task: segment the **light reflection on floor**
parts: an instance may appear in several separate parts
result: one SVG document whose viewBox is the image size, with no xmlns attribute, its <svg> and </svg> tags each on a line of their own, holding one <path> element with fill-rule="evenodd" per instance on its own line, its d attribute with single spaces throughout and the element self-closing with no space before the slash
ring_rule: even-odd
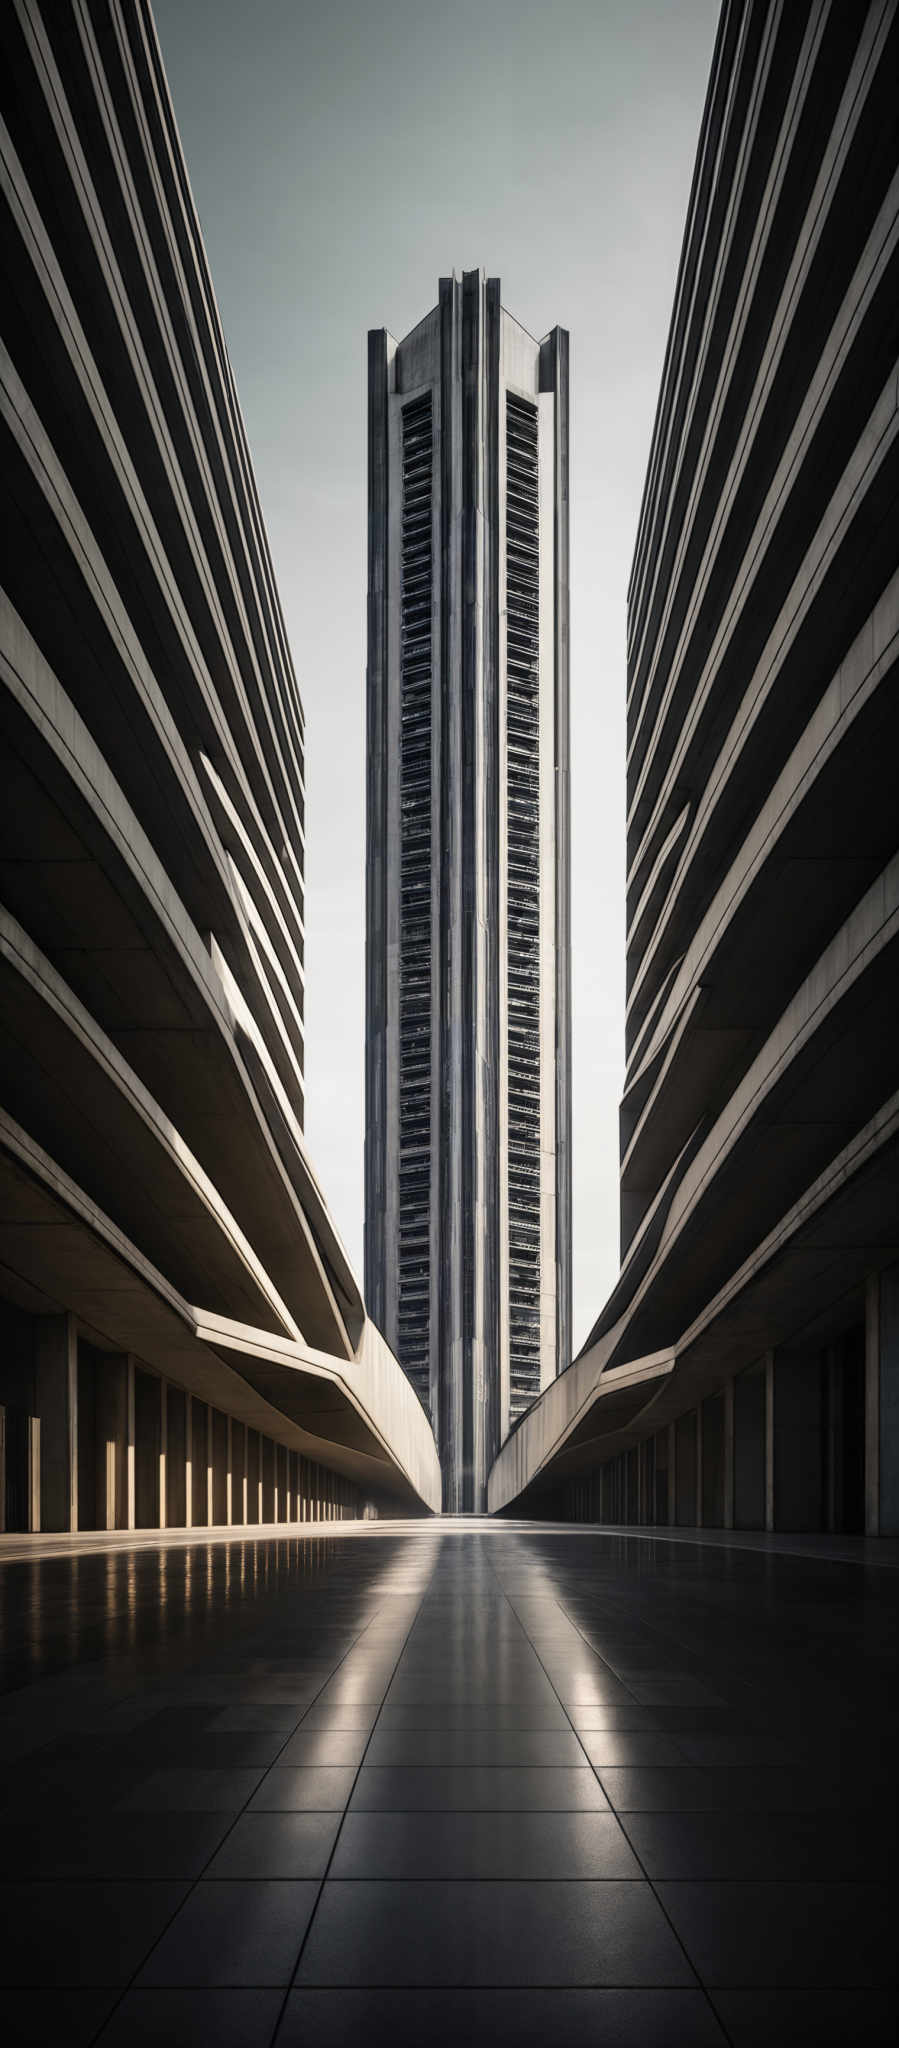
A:
<svg viewBox="0 0 899 2048">
<path fill-rule="evenodd" d="M 285 2044 L 559 2044 L 559 2048 L 891 2039 L 896 1968 L 893 1911 L 897 1594 L 894 1571 L 759 1550 L 513 1523 L 426 1522 L 358 1525 L 272 1538 L 263 1532 L 86 1542 L 0 1564 L 4 1696 L 0 1700 L 0 1793 L 7 1883 L 0 1888 L 0 1956 L 5 2041 Z"/>
</svg>

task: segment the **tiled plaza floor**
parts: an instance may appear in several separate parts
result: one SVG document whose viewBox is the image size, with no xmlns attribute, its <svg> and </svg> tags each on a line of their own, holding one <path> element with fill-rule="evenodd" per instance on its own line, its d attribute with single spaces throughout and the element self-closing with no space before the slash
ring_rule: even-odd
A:
<svg viewBox="0 0 899 2048">
<path fill-rule="evenodd" d="M 4 1847 L 0 1912 L 0 2035 L 4 2041 L 204 2048 L 488 2048 L 652 2048 L 893 2042 L 896 2006 L 897 1573 L 859 1563 L 532 1525 L 434 1522 L 374 1525 L 304 1536 L 181 1541 L 0 1562 L 5 1695 L 0 1702 L 0 1822 Z"/>
</svg>

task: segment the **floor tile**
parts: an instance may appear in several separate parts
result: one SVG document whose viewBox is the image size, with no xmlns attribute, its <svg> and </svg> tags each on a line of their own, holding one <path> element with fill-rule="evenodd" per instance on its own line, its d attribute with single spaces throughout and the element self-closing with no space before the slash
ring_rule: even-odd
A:
<svg viewBox="0 0 899 2048">
<path fill-rule="evenodd" d="M 283 2002 L 282 1990 L 238 1989 L 138 1989 L 128 1992 L 99 2037 L 98 2048 L 269 2048 Z"/>
<path fill-rule="evenodd" d="M 702 1810 L 755 1811 L 798 1811 L 839 1805 L 839 1787 L 821 1783 L 802 1774 L 775 1769 L 765 1772 L 751 1768 L 645 1767 L 597 1767 L 600 1781 L 614 1809 L 652 1812 Z"/>
<path fill-rule="evenodd" d="M 279 1758 L 280 1765 L 355 1765 L 361 1761 L 369 1738 L 367 1730 L 317 1728 L 310 1730 L 303 1725 L 287 1742 Z"/>
<path fill-rule="evenodd" d="M 378 1726 L 374 1731 L 365 1756 L 366 1766 L 385 1765 L 476 1764 L 584 1767 L 588 1763 L 583 1748 L 570 1728 L 545 1730 L 453 1728 L 449 1729 L 391 1729 Z"/>
<path fill-rule="evenodd" d="M 0 1886 L 0 1984 L 37 1986 L 126 1985 L 188 1893 L 186 1882 L 44 1882 Z"/>
<path fill-rule="evenodd" d="M 626 1704 L 582 1705 L 570 1703 L 567 1716 L 577 1731 L 615 1731 L 640 1733 L 659 1732 L 661 1725 L 660 1716 L 661 1710 L 630 1702 Z"/>
<path fill-rule="evenodd" d="M 810 1813 L 729 1812 L 623 1813 L 623 1827 L 650 1879 L 764 1879 L 887 1880 L 895 1870 L 895 1829 L 889 1817 Z"/>
<path fill-rule="evenodd" d="M 362 1766 L 350 1802 L 354 1810 L 422 1811 L 427 1810 L 604 1810 L 609 1804 L 592 1770 L 576 1767 L 478 1766 Z"/>
<path fill-rule="evenodd" d="M 341 1819 L 336 1812 L 252 1812 L 239 1817 L 206 1872 L 209 1879 L 251 1879 L 255 1878 L 308 1879 L 324 1877 Z"/>
<path fill-rule="evenodd" d="M 685 1679 L 652 1680 L 635 1678 L 629 1683 L 633 1697 L 646 1704 L 719 1705 L 725 1704 L 718 1695 L 697 1681 Z"/>
<path fill-rule="evenodd" d="M 607 1812 L 432 1812 L 428 1814 L 380 1812 L 349 1812 L 344 1819 L 329 1876 L 336 1878 L 623 1879 L 639 1879 L 644 1875 L 617 1821 Z"/>
<path fill-rule="evenodd" d="M 693 1990 L 573 1989 L 539 1990 L 366 1990 L 292 1990 L 276 2040 L 276 2048 L 386 2048 L 511 2048 L 603 2048 L 724 2048 L 726 2039 L 703 1992 Z"/>
<path fill-rule="evenodd" d="M 360 1730 L 369 1731 L 374 1724 L 378 1711 L 377 1705 L 372 1704 L 368 1706 L 329 1704 L 314 1703 L 304 1714 L 300 1725 L 305 1730 L 319 1729 L 328 1730 Z"/>
<path fill-rule="evenodd" d="M 4 1987 L 2 2002 L 2 2036 L 5 2048 L 47 2048 L 50 2043 L 65 2044 L 65 2048 L 88 2048 L 119 1995 L 114 1989 L 77 1989 L 73 1987 L 50 1989 L 32 1987 L 25 1991 Z"/>
<path fill-rule="evenodd" d="M 297 1725 L 300 1713 L 290 1704 L 267 1704 L 259 1702 L 232 1706 L 216 1711 L 212 1725 L 219 1732 L 281 1730 L 285 1738 Z"/>
<path fill-rule="evenodd" d="M 326 1882 L 301 1960 L 297 1981 L 301 1984 L 567 1984 L 677 1985 L 692 1982 L 691 1972 L 648 1885 L 640 1882 L 516 1883 Z"/>
<path fill-rule="evenodd" d="M 101 1812 L 60 1822 L 60 1818 L 29 1826 L 25 1820 L 3 1828 L 3 1853 L 7 1869 L 16 1871 L 20 1878 L 92 1879 L 193 1878 L 200 1874 L 227 1831 L 231 1819 L 227 1813 L 180 1811 L 125 1813 Z"/>
<path fill-rule="evenodd" d="M 240 1810 L 263 1779 L 263 1769 L 211 1769 L 174 1767 L 147 1774 L 133 1790 L 117 1802 L 120 1810 L 155 1812 L 161 1810 L 214 1812 Z"/>
<path fill-rule="evenodd" d="M 304 1810 L 337 1811 L 344 1808 L 352 1791 L 357 1774 L 355 1766 L 300 1766 L 292 1767 L 277 1765 L 268 1772 L 250 1802 L 250 1811 L 300 1811 Z"/>
<path fill-rule="evenodd" d="M 795 1989 L 781 1984 L 766 1988 L 716 1989 L 710 1996 L 735 2048 L 756 2048 L 763 2042 L 766 2048 L 845 2048 L 852 2042 L 861 2048 L 891 2048 L 896 2034 L 896 1993 L 857 1985 L 843 1991 L 836 1987 Z"/>
<path fill-rule="evenodd" d="M 673 1737 L 659 1732 L 634 1732 L 615 1730 L 586 1731 L 581 1729 L 580 1736 L 585 1754 L 593 1765 L 600 1767 L 639 1765 L 670 1765 L 679 1767 L 688 1761 Z"/>
<path fill-rule="evenodd" d="M 895 1894 L 890 1887 L 871 1884 L 777 1882 L 677 1883 L 666 1881 L 658 1885 L 658 1894 L 697 1972 L 707 1985 L 749 1984 L 767 1979 L 781 1985 L 879 1986 L 899 1982 L 899 1957 L 895 1937 Z"/>
<path fill-rule="evenodd" d="M 487 1730 L 514 1729 L 542 1731 L 567 1730 L 571 1723 L 559 1702 L 529 1704 L 516 1702 L 485 1701 L 481 1703 L 461 1702 L 436 1699 L 429 1704 L 406 1704 L 386 1701 L 377 1720 L 378 1729 L 481 1729 Z"/>
<path fill-rule="evenodd" d="M 792 1744 L 774 1734 L 762 1732 L 693 1732 L 684 1730 L 678 1737 L 678 1745 L 686 1759 L 693 1764 L 704 1766 L 798 1766 L 808 1759 L 813 1740 L 812 1734 Z"/>
<path fill-rule="evenodd" d="M 143 1970 L 139 1981 L 141 1986 L 285 1986 L 290 1980 L 318 1893 L 317 1883 L 258 1880 L 251 1882 L 203 1882 L 197 1885 L 163 1936 Z"/>
</svg>

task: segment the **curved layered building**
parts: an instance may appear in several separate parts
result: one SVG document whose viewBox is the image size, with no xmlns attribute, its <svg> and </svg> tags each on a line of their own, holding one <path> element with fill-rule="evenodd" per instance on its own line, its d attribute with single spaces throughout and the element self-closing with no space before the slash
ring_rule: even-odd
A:
<svg viewBox="0 0 899 2048">
<path fill-rule="evenodd" d="M 404 1375 L 371 1324 L 303 1142 L 304 722 L 233 380 L 149 8 L 139 0 L 80 0 L 62 9 L 19 0 L 2 11 L 3 192 L 2 441 L 7 519 L 0 634 L 3 791 L 0 950 L 2 1049 L 0 1284 L 3 1526 L 45 1530 L 282 1520 L 439 1505 L 439 1473 L 429 1425 Z"/>
<path fill-rule="evenodd" d="M 721 12 L 628 595 L 627 1068 L 621 1107 L 621 1275 L 582 1355 L 505 1444 L 491 1476 L 491 1506 L 523 1501 L 557 1514 L 619 1522 L 887 1532 L 899 1531 L 899 639 L 899 147 L 896 116 L 897 7 L 733 0 Z"/>
</svg>

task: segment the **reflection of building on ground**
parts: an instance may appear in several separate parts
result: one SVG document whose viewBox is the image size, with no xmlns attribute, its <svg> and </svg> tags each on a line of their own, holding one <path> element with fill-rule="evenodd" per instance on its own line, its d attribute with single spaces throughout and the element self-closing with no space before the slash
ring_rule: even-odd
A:
<svg viewBox="0 0 899 2048">
<path fill-rule="evenodd" d="M 537 343 L 501 305 L 499 281 L 474 271 L 441 280 L 438 305 L 398 344 L 382 329 L 369 334 L 368 828 L 366 1139 L 366 1295 L 369 1307 L 435 1424 L 448 1510 L 482 1509 L 486 1475 L 501 1439 L 570 1357 L 571 1264 L 568 673 L 568 335 L 559 328 Z"/>
<path fill-rule="evenodd" d="M 782 10 L 747 3 L 723 10 L 704 118 L 629 592 L 627 1070 L 620 1115 L 622 1274 L 579 1359 L 508 1440 L 493 1471 L 489 1499 L 578 1518 L 756 1528 L 899 1532 L 899 817 L 897 307 L 899 296 L 895 98 L 899 37 L 895 8 L 833 8 L 816 3 Z"/>
<path fill-rule="evenodd" d="M 1 1528 L 40 1530 L 329 1519 L 389 1500 L 396 1511 L 440 1500 L 436 1455 L 424 1412 L 371 1323 L 303 1145 L 303 718 L 227 355 L 149 12 L 130 0 L 96 27 L 92 11 L 40 7 L 4 10 L 1 65 L 6 84 L 3 465 L 6 506 L 2 637 L 3 852 L 0 963 L 4 1068 L 0 1138 L 0 1413 L 4 1441 Z"/>
</svg>

